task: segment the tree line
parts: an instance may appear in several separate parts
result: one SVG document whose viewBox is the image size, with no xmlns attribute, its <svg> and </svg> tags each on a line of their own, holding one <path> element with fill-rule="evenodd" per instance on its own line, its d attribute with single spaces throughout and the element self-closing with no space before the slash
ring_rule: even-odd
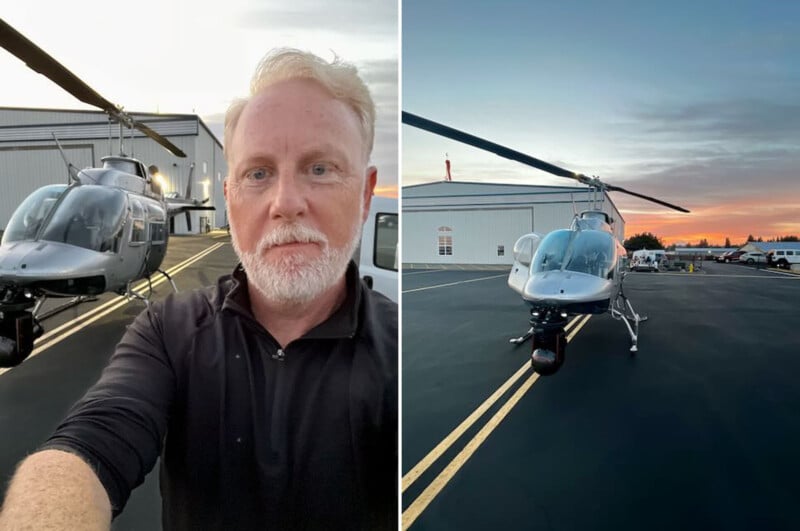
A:
<svg viewBox="0 0 800 531">
<path fill-rule="evenodd" d="M 634 235 L 624 240 L 623 245 L 628 252 L 643 249 L 655 249 L 675 250 L 676 244 L 665 246 L 662 240 L 657 236 L 649 232 L 642 232 Z M 724 245 L 718 245 L 710 244 L 706 238 L 700 239 L 696 244 L 688 243 L 682 246 L 688 248 L 726 248 L 743 247 L 746 243 L 753 242 L 796 242 L 800 241 L 799 237 L 794 235 L 784 236 L 780 236 L 770 239 L 757 238 L 752 235 L 748 235 L 746 242 L 739 244 L 732 244 L 730 238 L 726 237 Z"/>
</svg>

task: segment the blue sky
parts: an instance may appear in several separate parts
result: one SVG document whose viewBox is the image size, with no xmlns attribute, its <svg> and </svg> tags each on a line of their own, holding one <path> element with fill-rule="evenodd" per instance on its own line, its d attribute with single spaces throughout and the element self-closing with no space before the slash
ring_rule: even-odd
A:
<svg viewBox="0 0 800 531">
<path fill-rule="evenodd" d="M 791 214 L 792 202 L 769 201 L 778 196 L 793 198 L 795 219 L 800 217 L 800 3 L 740 1 L 687 2 L 579 1 L 460 2 L 407 0 L 403 4 L 402 87 L 403 109 L 489 139 L 575 171 L 599 175 L 607 181 L 693 209 L 693 218 L 674 218 L 659 207 L 617 194 L 612 196 L 630 225 L 659 223 L 651 230 L 664 232 L 721 234 L 726 231 L 761 231 L 765 237 L 800 232 L 800 224 L 780 220 Z M 440 180 L 444 174 L 444 153 L 449 153 L 455 179 L 554 184 L 565 183 L 515 163 L 403 126 L 403 184 Z M 723 205 L 740 210 L 753 226 L 750 230 L 725 218 Z"/>
</svg>

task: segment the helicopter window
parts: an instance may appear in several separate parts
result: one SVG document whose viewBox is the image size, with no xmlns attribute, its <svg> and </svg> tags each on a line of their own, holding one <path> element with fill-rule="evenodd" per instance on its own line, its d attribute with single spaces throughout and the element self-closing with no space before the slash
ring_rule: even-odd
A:
<svg viewBox="0 0 800 531">
<path fill-rule="evenodd" d="M 48 185 L 37 190 L 26 198 L 15 211 L 10 219 L 2 239 L 3 244 L 17 241 L 34 240 L 43 222 L 67 187 L 66 185 Z"/>
<path fill-rule="evenodd" d="M 139 199 L 131 199 L 131 208 L 132 226 L 130 240 L 131 244 L 138 244 L 146 241 L 144 213 L 144 207 Z"/>
<path fill-rule="evenodd" d="M 124 221 L 126 194 L 119 189 L 103 186 L 81 185 L 68 190 L 44 228 L 41 236 L 42 240 L 60 242 L 100 252 L 113 252 L 118 246 L 114 241 Z"/>
<path fill-rule="evenodd" d="M 133 219 L 131 237 L 131 242 L 134 243 L 143 242 L 146 240 L 145 235 L 145 223 L 143 219 Z"/>
<path fill-rule="evenodd" d="M 544 237 L 535 254 L 532 266 L 532 272 L 543 272 L 557 270 L 561 269 L 572 236 L 576 232 L 568 230 L 557 230 L 548 234 Z"/>
<path fill-rule="evenodd" d="M 569 261 L 565 268 L 566 270 L 584 273 L 604 278 L 608 278 L 609 271 L 613 269 L 615 255 L 613 238 L 608 232 L 588 230 L 578 232 L 572 242 L 570 249 L 570 256 Z"/>
<path fill-rule="evenodd" d="M 165 240 L 165 227 L 164 223 L 154 222 L 150 222 L 150 238 L 153 243 L 163 243 Z"/>
</svg>

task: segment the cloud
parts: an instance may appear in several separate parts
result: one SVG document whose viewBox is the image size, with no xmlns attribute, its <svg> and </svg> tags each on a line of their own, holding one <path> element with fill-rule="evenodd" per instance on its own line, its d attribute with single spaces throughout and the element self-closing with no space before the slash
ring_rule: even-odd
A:
<svg viewBox="0 0 800 531">
<path fill-rule="evenodd" d="M 356 0 L 338 0 L 333 9 L 324 9 L 324 3 L 309 0 L 296 0 L 290 3 L 274 2 L 269 5 L 249 10 L 238 19 L 239 27 L 260 29 L 268 27 L 287 32 L 296 31 L 314 31 L 315 29 L 350 35 L 355 34 L 362 36 L 383 36 L 387 34 L 397 33 L 397 5 L 393 2 L 367 2 Z"/>
<path fill-rule="evenodd" d="M 792 141 L 800 136 L 800 104 L 793 102 L 779 102 L 751 98 L 722 101 L 711 101 L 691 103 L 679 105 L 644 105 L 630 113 L 638 133 L 655 136 L 668 140 L 719 141 L 729 143 L 736 141 L 754 141 L 785 142 Z"/>
<path fill-rule="evenodd" d="M 693 208 L 739 199 L 768 199 L 785 192 L 800 193 L 800 145 L 795 140 L 800 137 L 800 104 L 775 102 L 755 99 L 679 104 L 645 105 L 629 112 L 630 120 L 619 128 L 616 143 L 622 147 L 617 154 L 635 161 L 618 165 L 609 181 L 634 191 Z M 635 205 L 632 199 L 620 198 L 620 205 Z"/>
</svg>

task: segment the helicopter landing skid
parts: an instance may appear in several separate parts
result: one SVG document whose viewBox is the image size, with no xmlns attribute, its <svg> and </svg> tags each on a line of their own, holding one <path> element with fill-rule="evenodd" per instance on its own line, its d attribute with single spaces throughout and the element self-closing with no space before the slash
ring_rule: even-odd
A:
<svg viewBox="0 0 800 531">
<path fill-rule="evenodd" d="M 519 337 L 515 338 L 510 338 L 509 341 L 510 343 L 518 345 L 523 343 L 532 337 L 534 333 L 534 327 L 532 326 L 526 333 Z"/>
<path fill-rule="evenodd" d="M 145 294 L 138 292 L 131 287 L 132 281 L 128 281 L 124 295 L 130 300 L 133 299 L 137 299 L 143 301 L 148 308 L 153 292 L 152 280 L 150 274 L 145 277 L 147 284 L 147 293 Z M 167 272 L 160 269 L 155 270 L 162 274 L 167 279 L 176 294 L 179 292 L 177 287 L 172 278 Z"/>
<path fill-rule="evenodd" d="M 641 316 L 636 312 L 628 298 L 620 291 L 610 309 L 611 316 L 615 319 L 624 321 L 631 338 L 631 346 L 630 351 L 635 354 L 638 350 L 639 323 L 647 320 L 648 316 Z"/>
</svg>

